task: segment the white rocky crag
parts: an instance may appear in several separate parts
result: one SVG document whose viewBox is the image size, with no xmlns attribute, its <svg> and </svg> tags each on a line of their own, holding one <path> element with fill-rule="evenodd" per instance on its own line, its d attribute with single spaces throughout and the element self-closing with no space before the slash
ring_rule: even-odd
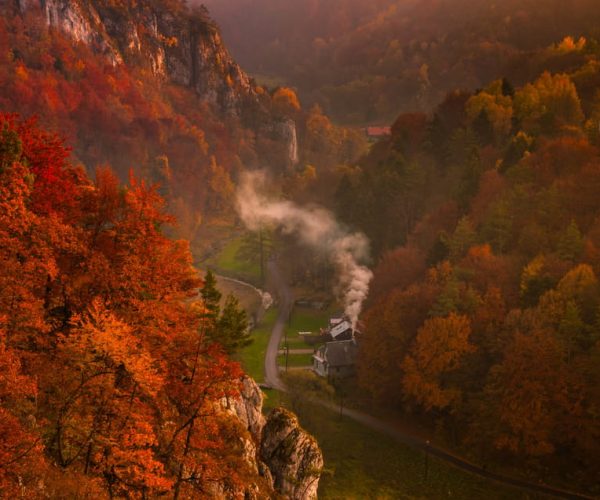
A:
<svg viewBox="0 0 600 500">
<path fill-rule="evenodd" d="M 251 466 L 276 492 L 286 498 L 297 500 L 308 500 L 317 498 L 317 491 L 323 463 L 322 453 L 315 439 L 300 427 L 297 417 L 292 413 L 282 408 L 277 408 L 265 419 L 262 413 L 263 395 L 259 387 L 253 379 L 246 377 L 242 381 L 239 397 L 223 399 L 222 405 L 228 413 L 236 417 L 252 437 L 252 442 L 245 444 L 246 460 Z M 244 494 L 252 498 L 253 488 L 250 487 Z"/>
<path fill-rule="evenodd" d="M 296 166 L 299 160 L 298 151 L 297 131 L 295 122 L 291 119 L 288 119 L 283 122 L 281 126 L 282 130 L 280 134 L 286 141 L 288 145 L 288 150 L 287 154 L 289 163 L 291 167 Z"/>
<path fill-rule="evenodd" d="M 260 442 L 262 430 L 265 426 L 266 420 L 262 413 L 263 399 L 263 393 L 253 379 L 249 377 L 243 377 L 239 397 L 229 398 L 225 398 L 222 403 L 223 407 L 230 413 L 238 418 L 243 425 L 258 442 Z"/>
<path fill-rule="evenodd" d="M 145 69 L 160 79 L 193 89 L 200 98 L 226 114 L 241 117 L 259 133 L 285 146 L 285 163 L 282 168 L 293 168 L 299 161 L 297 133 L 294 121 L 285 117 L 275 117 L 269 110 L 268 97 L 259 93 L 253 81 L 234 61 L 224 45 L 217 27 L 202 8 L 195 9 L 175 8 L 166 2 L 151 0 L 128 0 L 120 3 L 103 0 L 0 0 L 1 12 L 24 15 L 38 12 L 52 29 L 59 31 L 76 41 L 86 44 L 99 54 L 103 54 L 113 65 L 124 64 Z"/>
<path fill-rule="evenodd" d="M 296 500 L 312 499 L 317 498 L 318 485 L 323 465 L 323 458 L 322 453 L 315 439 L 300 427 L 297 417 L 286 409 L 278 408 L 271 412 L 263 429 L 263 434 L 260 449 L 260 457 L 268 466 L 273 476 L 275 489 L 283 493 L 289 498 Z"/>
<path fill-rule="evenodd" d="M 204 11 L 192 11 L 182 10 L 173 12 L 161 2 L 139 1 L 117 7 L 100 0 L 0 0 L 0 6 L 14 8 L 24 15 L 28 11 L 40 11 L 49 26 L 62 32 L 77 41 L 85 43 L 97 52 L 106 55 L 113 64 L 125 63 L 145 67 L 152 71 L 154 75 L 194 89 L 201 98 L 229 112 L 237 112 L 243 102 L 256 101 L 257 95 L 248 75 L 235 63 L 224 46 L 217 28 Z"/>
<path fill-rule="evenodd" d="M 22 14 L 29 10 L 39 10 L 45 18 L 48 25 L 67 34 L 76 41 L 84 43 L 92 47 L 97 51 L 108 57 L 113 64 L 118 64 L 123 62 L 118 50 L 111 42 L 102 28 L 102 22 L 95 9 L 85 9 L 83 5 L 75 1 L 51 0 L 17 0 L 18 9 Z"/>
</svg>

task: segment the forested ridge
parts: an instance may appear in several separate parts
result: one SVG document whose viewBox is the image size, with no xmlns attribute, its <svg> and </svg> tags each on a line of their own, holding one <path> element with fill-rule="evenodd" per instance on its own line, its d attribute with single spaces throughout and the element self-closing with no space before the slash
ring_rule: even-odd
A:
<svg viewBox="0 0 600 500">
<path fill-rule="evenodd" d="M 0 495 L 33 498 L 267 498 L 299 488 L 317 489 L 321 456 L 317 443 L 292 419 L 288 430 L 311 444 L 300 449 L 290 442 L 277 465 L 262 454 L 262 430 L 269 421 L 262 416 L 262 392 L 231 357 L 251 342 L 247 315 L 234 296 L 222 297 L 212 272 L 202 276 L 194 264 L 189 242 L 206 243 L 197 235 L 205 227 L 236 231 L 235 182 L 243 171 L 268 164 L 274 175 L 305 175 L 303 168 L 292 170 L 295 161 L 312 162 L 308 170 L 333 168 L 339 158 L 357 155 L 365 141 L 358 132 L 334 127 L 318 108 L 304 111 L 291 88 L 266 89 L 252 84 L 231 60 L 205 10 L 190 10 L 183 1 L 145 2 L 82 2 L 30 3 L 0 2 L 0 261 Z M 145 60 L 135 59 L 144 51 L 171 49 L 189 43 L 187 28 L 197 37 L 190 55 L 192 70 L 199 57 L 206 57 L 203 76 L 230 101 L 211 99 L 212 92 L 176 78 L 171 67 L 158 72 Z M 274 478 L 284 474 L 309 452 L 315 468 L 299 472 L 294 485 L 274 485 Z M 164 39 L 157 32 L 158 16 L 181 37 Z M 138 37 L 137 44 L 114 48 L 129 35 Z M 307 145 L 292 151 L 292 131 Z M 134 13 L 151 18 L 155 24 L 144 24 Z M 270 436 L 269 446 L 278 446 L 278 436 Z M 185 58 L 176 69 L 185 73 Z"/>
<path fill-rule="evenodd" d="M 384 0 L 366 2 L 358 0 L 306 0 L 296 1 L 260 0 L 252 2 L 244 0 L 205 0 L 207 5 L 223 30 L 225 39 L 236 58 L 252 74 L 265 75 L 297 88 L 303 100 L 309 103 L 317 102 L 338 123 L 362 125 L 371 123 L 380 124 L 392 121 L 399 112 L 430 111 L 450 89 L 463 88 L 471 91 L 505 75 L 516 84 L 522 84 L 534 78 L 545 69 L 560 71 L 562 61 L 547 47 L 566 36 L 598 38 L 596 21 L 600 14 L 597 2 L 590 0 L 563 2 L 555 0 L 513 0 L 498 2 L 491 0 Z"/>
<path fill-rule="evenodd" d="M 235 219 L 234 198 L 235 183 L 243 170 L 267 167 L 278 176 L 292 167 L 288 127 L 293 127 L 298 137 L 300 166 L 325 169 L 355 158 L 363 146 L 364 138 L 356 131 L 334 127 L 319 108 L 303 109 L 293 91 L 287 88 L 268 89 L 258 86 L 252 88 L 253 97 L 237 96 L 241 106 L 234 112 L 225 112 L 185 85 L 176 84 L 153 72 L 134 58 L 128 64 L 112 62 L 92 45 L 74 41 L 69 34 L 50 27 L 41 12 L 33 8 L 22 13 L 0 6 L 4 15 L 0 20 L 0 106 L 4 111 L 17 112 L 24 116 L 38 116 L 44 127 L 60 134 L 72 148 L 72 163 L 84 165 L 91 174 L 96 166 L 110 164 L 121 180 L 126 180 L 131 168 L 139 178 L 161 185 L 161 195 L 167 200 L 170 212 L 178 218 L 177 234 L 193 242 L 203 227 L 212 224 L 231 224 Z M 130 17 L 139 2 L 97 2 L 108 12 L 103 15 L 116 26 L 130 27 Z M 161 9 L 175 15 L 188 16 L 184 1 L 158 2 Z M 215 74 L 205 77 L 218 80 L 222 78 L 228 93 L 233 87 L 227 76 Z M 142 37 L 152 26 L 134 25 Z M 199 23 L 214 25 L 202 15 Z M 176 45 L 175 39 L 164 43 Z"/>
<path fill-rule="evenodd" d="M 231 138 L 214 112 L 191 93 L 175 85 L 159 84 L 151 74 L 122 65 L 114 66 L 103 55 L 95 54 L 86 44 L 76 43 L 58 30 L 49 30 L 41 16 L 35 12 L 27 12 L 25 16 L 16 15 L 3 17 L 0 24 L 2 109 L 20 113 L 24 116 L 38 115 L 45 126 L 65 136 L 73 148 L 73 161 L 82 163 L 92 170 L 95 166 L 110 163 L 123 180 L 131 168 L 146 179 L 163 183 L 163 195 L 171 191 L 173 208 L 190 235 L 197 224 L 200 212 L 209 208 L 218 213 L 227 195 L 228 182 L 236 167 L 236 149 L 229 146 Z M 210 178 L 220 179 L 208 187 Z M 244 139 L 240 138 L 237 144 L 244 144 Z"/>
<path fill-rule="evenodd" d="M 597 490 L 597 466 L 599 462 L 600 306 L 600 236 L 599 63 L 595 55 L 585 52 L 585 39 L 578 43 L 568 38 L 559 43 L 574 55 L 567 73 L 546 73 L 516 89 L 506 79 L 494 81 L 477 92 L 451 92 L 431 114 L 401 114 L 393 124 L 391 137 L 376 143 L 357 169 L 340 180 L 336 197 L 338 214 L 353 227 L 361 228 L 371 238 L 378 261 L 364 318 L 365 328 L 360 343 L 358 382 L 363 390 L 382 405 L 416 415 L 477 460 L 492 463 L 515 462 L 538 478 Z"/>
<path fill-rule="evenodd" d="M 198 232 L 215 226 L 235 232 L 235 181 L 244 170 L 268 164 L 274 175 L 305 175 L 303 168 L 291 169 L 300 158 L 308 171 L 332 168 L 341 157 L 355 156 L 365 142 L 358 132 L 334 127 L 318 108 L 304 111 L 291 88 L 267 89 L 251 84 L 229 57 L 204 9 L 190 10 L 183 1 L 158 2 L 86 2 L 28 3 L 0 2 L 0 282 L 0 495 L 33 498 L 246 498 L 266 498 L 278 495 L 273 478 L 286 473 L 262 455 L 262 392 L 231 357 L 250 342 L 247 314 L 232 295 L 223 298 L 210 271 L 203 278 L 193 264 L 190 241 L 205 245 Z M 230 100 L 225 104 L 164 70 L 156 72 L 146 60 L 136 59 L 136 44 L 117 50 L 114 45 L 128 35 L 138 36 L 139 51 L 188 43 L 186 28 L 205 34 L 190 57 L 192 69 L 198 57 L 207 57 L 204 76 Z M 312 444 L 301 449 L 290 443 L 282 456 L 286 466 L 310 453 L 315 465 L 321 457 L 318 446 L 295 422 L 289 431 Z M 155 25 L 134 22 L 134 12 L 157 18 L 161 14 L 182 39 L 161 39 Z M 287 489 L 317 487 L 321 467 L 317 465 Z M 306 146 L 293 151 L 292 130 Z M 176 69 L 185 73 L 184 60 Z"/>
</svg>

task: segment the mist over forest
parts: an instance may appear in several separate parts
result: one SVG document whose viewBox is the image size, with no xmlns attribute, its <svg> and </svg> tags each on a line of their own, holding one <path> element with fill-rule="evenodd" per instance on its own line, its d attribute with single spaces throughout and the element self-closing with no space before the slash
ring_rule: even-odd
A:
<svg viewBox="0 0 600 500">
<path fill-rule="evenodd" d="M 387 498 L 480 499 L 599 498 L 600 492 L 600 3 L 596 0 L 92 0 L 0 1 L 0 497 L 98 499 L 292 499 Z"/>
<path fill-rule="evenodd" d="M 278 82 L 297 88 L 302 101 L 310 105 L 316 102 L 338 122 L 362 125 L 389 122 L 400 112 L 432 109 L 448 91 L 458 88 L 472 91 L 503 75 L 516 84 L 526 83 L 544 69 L 561 69 L 560 62 L 550 60 L 546 51 L 551 44 L 565 37 L 596 34 L 600 6 L 592 0 L 579 0 L 569 3 L 552 0 L 538 0 L 497 2 L 490 0 L 403 1 L 389 0 L 366 2 L 347 0 L 320 1 L 230 0 L 207 0 L 205 3 L 221 27 L 226 41 L 236 58 L 249 72 L 274 83 Z"/>
</svg>

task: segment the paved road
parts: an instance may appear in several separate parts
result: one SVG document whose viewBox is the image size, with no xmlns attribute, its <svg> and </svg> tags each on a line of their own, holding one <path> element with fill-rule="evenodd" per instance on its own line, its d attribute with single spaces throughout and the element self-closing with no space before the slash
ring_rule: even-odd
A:
<svg viewBox="0 0 600 500">
<path fill-rule="evenodd" d="M 270 386 L 279 390 L 285 391 L 285 387 L 279 376 L 279 370 L 277 364 L 277 358 L 279 347 L 293 304 L 293 295 L 291 290 L 285 281 L 275 261 L 269 261 L 268 266 L 269 277 L 272 281 L 277 290 L 278 309 L 279 311 L 267 348 L 265 358 L 265 383 Z"/>
<path fill-rule="evenodd" d="M 552 497 L 579 500 L 591 500 L 593 497 L 558 489 L 539 483 L 531 483 L 524 480 L 508 477 L 495 473 L 471 463 L 440 448 L 419 437 L 397 427 L 391 423 L 372 416 L 361 411 L 345 408 L 342 414 L 366 426 L 389 436 L 399 442 L 421 450 L 446 462 L 458 468 L 485 478 L 526 491 L 544 494 Z M 277 295 L 279 302 L 279 314 L 272 331 L 265 358 L 265 381 L 267 385 L 282 391 L 286 390 L 285 386 L 279 377 L 279 371 L 277 365 L 277 356 L 281 339 L 293 305 L 293 296 L 291 291 L 280 272 L 275 261 L 270 261 L 269 266 L 269 272 L 277 291 Z M 318 404 L 334 411 L 339 411 L 337 404 L 317 399 Z"/>
</svg>

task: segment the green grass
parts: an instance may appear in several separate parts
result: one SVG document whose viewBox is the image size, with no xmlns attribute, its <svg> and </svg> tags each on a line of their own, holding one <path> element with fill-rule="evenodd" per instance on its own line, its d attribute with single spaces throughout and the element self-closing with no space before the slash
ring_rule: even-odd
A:
<svg viewBox="0 0 600 500">
<path fill-rule="evenodd" d="M 299 307 L 295 307 L 293 311 L 290 323 L 286 326 L 287 344 L 290 349 L 312 349 L 316 347 L 306 343 L 303 336 L 297 334 L 299 331 L 317 333 L 319 329 L 327 325 L 331 312 L 327 310 L 317 310 Z M 307 366 L 312 365 L 312 353 L 308 354 L 289 354 L 288 366 L 294 367 Z M 285 365 L 285 356 L 279 354 L 278 363 L 281 367 Z M 284 349 L 286 342 L 286 335 L 281 339 L 280 349 Z"/>
<path fill-rule="evenodd" d="M 308 349 L 313 347 L 304 341 L 304 339 L 302 336 L 295 334 L 288 334 L 287 339 L 287 344 L 290 349 Z M 286 338 L 284 337 L 281 341 L 280 348 L 283 349 L 286 343 Z"/>
<path fill-rule="evenodd" d="M 264 398 L 262 411 L 264 415 L 268 415 L 272 409 L 281 406 L 283 397 L 285 399 L 285 395 L 276 389 L 263 389 Z"/>
<path fill-rule="evenodd" d="M 264 369 L 265 355 L 272 329 L 277 317 L 278 313 L 277 309 L 273 308 L 266 312 L 261 322 L 252 332 L 253 342 L 238 353 L 237 358 L 242 364 L 247 374 L 253 378 L 259 383 L 264 381 Z"/>
<path fill-rule="evenodd" d="M 288 367 L 295 367 L 312 366 L 312 354 L 289 354 L 288 359 Z M 277 360 L 279 366 L 285 366 L 285 355 L 279 355 Z"/>
<path fill-rule="evenodd" d="M 260 280 L 260 266 L 258 262 L 250 262 L 238 258 L 238 252 L 242 242 L 242 236 L 229 241 L 221 251 L 209 261 L 219 270 L 225 271 L 236 276 L 248 279 L 256 283 Z"/>
<path fill-rule="evenodd" d="M 317 334 L 321 328 L 326 326 L 332 311 L 326 310 L 316 310 L 305 308 L 295 307 L 292 314 L 291 321 L 286 327 L 287 342 L 290 349 L 304 349 L 313 347 L 305 342 L 303 336 L 298 335 L 298 332 L 310 332 Z M 285 335 L 282 339 L 280 348 L 283 348 L 285 344 Z"/>
<path fill-rule="evenodd" d="M 291 321 L 286 328 L 288 338 L 298 337 L 297 333 L 301 331 L 309 331 L 313 333 L 318 333 L 320 328 L 326 327 L 330 316 L 330 311 L 324 310 L 316 310 L 305 308 L 295 307 L 292 313 Z"/>
<path fill-rule="evenodd" d="M 325 470 L 320 480 L 319 499 L 402 499 L 406 498 L 433 499 L 451 498 L 456 499 L 508 499 L 527 498 L 520 492 L 457 469 L 429 455 L 427 481 L 425 477 L 425 457 L 423 452 L 395 442 L 387 436 L 372 430 L 345 417 L 340 420 L 338 413 L 310 403 L 304 403 L 298 408 L 293 408 L 299 415 L 302 424 L 318 441 L 325 457 Z"/>
</svg>

